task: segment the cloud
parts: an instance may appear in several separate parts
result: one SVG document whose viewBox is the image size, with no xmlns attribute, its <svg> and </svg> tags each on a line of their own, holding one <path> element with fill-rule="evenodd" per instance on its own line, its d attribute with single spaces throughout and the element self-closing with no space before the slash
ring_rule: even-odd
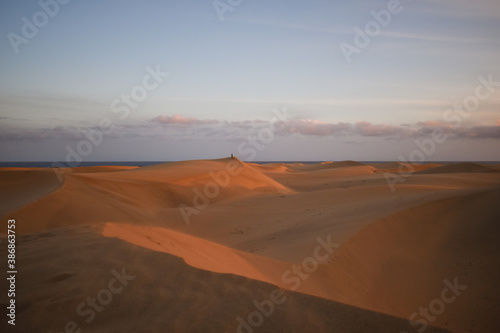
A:
<svg viewBox="0 0 500 333">
<path fill-rule="evenodd" d="M 356 132 L 357 133 L 363 136 L 370 136 L 375 137 L 386 136 L 398 136 L 396 135 L 405 136 L 410 135 L 412 131 L 402 126 L 398 126 L 381 124 L 373 124 L 369 122 L 364 121 L 360 121 L 355 123 L 354 127 Z"/>
<path fill-rule="evenodd" d="M 279 134 L 293 134 L 295 133 L 305 135 L 322 136 L 326 136 L 333 135 L 338 133 L 352 130 L 352 126 L 351 124 L 339 122 L 340 123 L 327 123 L 309 119 L 293 119 L 286 122 L 282 122 L 277 126 L 277 130 Z"/>
<path fill-rule="evenodd" d="M 233 121 L 225 121 L 221 122 L 222 126 L 223 126 L 227 128 L 237 128 L 241 129 L 248 130 L 255 128 L 258 128 L 267 125 L 268 123 L 267 121 L 261 120 L 256 119 L 256 120 Z"/>
<path fill-rule="evenodd" d="M 36 141 L 52 139 L 70 141 L 75 141 L 80 140 L 84 138 L 80 128 L 72 127 L 57 126 L 52 128 L 32 129 L 0 129 L 0 141 L 20 141 L 24 140 L 31 141 Z"/>
<path fill-rule="evenodd" d="M 442 133 L 449 135 L 453 135 L 455 130 L 455 127 L 451 124 L 446 122 L 440 121 L 428 120 L 430 121 L 419 122 L 416 124 L 417 128 L 415 132 L 414 136 L 423 136 L 432 135 L 437 129 L 441 130 Z"/>
<path fill-rule="evenodd" d="M 160 115 L 150 120 L 152 121 L 150 122 L 154 122 L 162 124 L 180 124 L 184 125 L 201 124 L 211 124 L 218 123 L 218 120 L 200 120 L 195 118 L 185 117 L 178 115 L 168 116 L 164 115 Z"/>
<path fill-rule="evenodd" d="M 365 121 L 360 121 L 352 124 L 343 122 L 326 122 L 310 119 L 296 118 L 283 122 L 271 124 L 267 121 L 257 119 L 255 120 L 231 121 L 205 120 L 174 115 L 175 116 L 158 116 L 150 120 L 150 122 L 164 124 L 184 124 L 182 131 L 183 136 L 238 139 L 255 132 L 262 128 L 269 127 L 274 130 L 275 135 L 289 135 L 293 134 L 307 136 L 323 136 L 346 135 L 366 137 L 397 138 L 401 139 L 426 136 L 431 135 L 436 129 L 440 129 L 444 133 L 456 138 L 499 138 L 500 126 L 486 126 L 464 127 L 457 128 L 450 124 L 442 121 L 430 120 L 420 122 L 413 124 L 392 125 L 388 124 L 375 124 Z M 138 125 L 136 130 L 140 130 L 145 125 Z M 175 133 L 170 130 L 170 134 Z"/>
<path fill-rule="evenodd" d="M 487 139 L 485 138 L 492 139 L 500 139 L 500 126 L 478 126 L 470 128 L 458 128 L 454 130 L 454 134 L 458 137 L 463 138 L 476 138 Z"/>
<path fill-rule="evenodd" d="M 482 38 L 464 37 L 465 36 L 457 37 L 447 36 L 432 34 L 420 34 L 408 33 L 397 31 L 385 31 L 380 33 L 382 35 L 397 38 L 418 40 L 438 42 L 459 43 L 484 43 L 488 42 L 492 43 L 496 43 L 497 41 L 493 39 Z"/>
<path fill-rule="evenodd" d="M 179 115 L 159 115 L 147 121 L 137 123 L 115 124 L 112 131 L 106 134 L 102 133 L 100 128 L 95 126 L 57 126 L 50 128 L 35 128 L 3 126 L 0 130 L 0 141 L 17 141 L 26 140 L 30 141 L 57 140 L 71 142 L 99 137 L 117 139 L 131 139 L 135 138 L 150 139 L 178 139 L 187 140 L 203 138 L 213 140 L 235 141 L 243 140 L 249 136 L 257 134 L 262 128 L 270 128 L 278 136 L 284 136 L 291 135 L 325 137 L 342 136 L 351 141 L 360 138 L 408 139 L 429 136 L 438 129 L 447 134 L 449 138 L 478 139 L 500 139 L 500 119 L 496 121 L 496 125 L 484 126 L 469 126 L 457 127 L 443 121 L 429 120 L 416 123 L 395 125 L 389 124 L 376 124 L 365 121 L 359 121 L 355 123 L 335 122 L 326 122 L 312 119 L 296 118 L 274 123 L 261 119 L 232 121 L 201 119 L 186 117 Z"/>
<path fill-rule="evenodd" d="M 442 121 L 428 120 L 429 121 L 418 122 L 417 125 L 424 127 L 452 127 L 452 125 L 446 122 Z"/>
</svg>

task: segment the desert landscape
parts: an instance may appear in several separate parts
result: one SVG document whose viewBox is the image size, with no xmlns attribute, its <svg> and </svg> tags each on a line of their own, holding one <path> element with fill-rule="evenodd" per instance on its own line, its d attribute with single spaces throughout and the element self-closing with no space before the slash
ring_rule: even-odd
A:
<svg viewBox="0 0 500 333">
<path fill-rule="evenodd" d="M 174 162 L 142 167 L 101 166 L 66 168 L 0 168 L 1 257 L 7 259 L 7 220 L 15 220 L 16 250 L 16 326 L 1 321 L 2 331 L 17 332 L 462 332 L 499 332 L 500 288 L 500 166 L 471 163 L 428 164 L 329 162 L 315 164 L 293 163 L 247 163 L 235 158 Z M 6 293 L 1 292 L 0 301 L 4 309 L 9 305 Z M 2 290 L 8 290 L 8 280 L 3 279 Z"/>
<path fill-rule="evenodd" d="M 500 133 L 500 0 L 405 0 L 307 1 L 227 0 L 195 1 L 67 0 L 0 1 L 0 139 L 0 308 L 0 333 L 260 333 L 433 333 L 500 333 Z"/>
</svg>

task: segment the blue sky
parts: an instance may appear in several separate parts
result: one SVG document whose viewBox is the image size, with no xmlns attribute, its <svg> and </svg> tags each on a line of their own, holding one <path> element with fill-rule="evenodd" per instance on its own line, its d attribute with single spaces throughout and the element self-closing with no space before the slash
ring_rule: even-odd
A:
<svg viewBox="0 0 500 333">
<path fill-rule="evenodd" d="M 1 2 L 0 10 L 0 161 L 174 160 L 223 157 L 233 153 L 245 160 L 394 160 L 418 156 L 424 161 L 441 160 L 500 160 L 500 3 L 495 0 L 468 1 L 446 0 L 335 1 L 325 0 L 250 1 L 222 0 L 217 3 L 229 10 L 218 13 L 213 1 L 84 1 L 29 1 Z M 277 127 L 270 123 L 277 110 L 288 115 Z M 369 40 L 368 45 L 355 44 L 356 31 L 362 31 Z M 132 108 L 121 99 L 134 91 L 138 97 Z M 470 102 L 467 112 L 450 111 L 455 104 Z M 384 25 L 376 21 L 373 12 L 390 14 Z M 346 57 L 340 45 L 357 47 L 357 52 Z M 253 143 L 252 138 L 262 138 L 271 128 L 273 137 Z M 446 135 L 445 140 L 431 142 L 434 132 Z M 152 72 L 160 72 L 158 81 L 146 77 Z M 427 150 L 420 148 L 423 141 L 435 148 Z M 145 90 L 144 80 L 156 87 Z M 129 109 L 125 112 L 117 112 L 116 105 Z M 483 95 L 481 99 L 474 97 L 477 90 Z M 104 132 L 103 123 L 113 128 Z M 38 31 L 29 31 L 26 22 Z"/>
</svg>

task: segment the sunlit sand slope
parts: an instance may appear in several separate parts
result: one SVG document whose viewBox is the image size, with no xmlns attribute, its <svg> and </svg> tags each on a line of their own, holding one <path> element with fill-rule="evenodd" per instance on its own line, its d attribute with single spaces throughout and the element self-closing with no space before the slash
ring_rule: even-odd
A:
<svg viewBox="0 0 500 333">
<path fill-rule="evenodd" d="M 194 268 L 175 256 L 161 252 L 153 251 L 113 238 L 99 236 L 99 231 L 87 226 L 51 230 L 20 237 L 18 247 L 23 262 L 18 275 L 18 311 L 17 324 L 14 329 L 6 326 L 5 320 L 0 321 L 2 332 L 64 332 L 68 326 L 70 331 L 80 329 L 85 332 L 250 332 L 364 332 L 398 332 L 411 328 L 406 320 L 358 308 L 319 298 L 279 289 L 273 285 L 230 274 L 222 274 Z M 6 297 L 3 292 L 0 298 L 3 307 Z M 444 332 L 437 329 L 429 328 L 426 332 Z"/>
</svg>

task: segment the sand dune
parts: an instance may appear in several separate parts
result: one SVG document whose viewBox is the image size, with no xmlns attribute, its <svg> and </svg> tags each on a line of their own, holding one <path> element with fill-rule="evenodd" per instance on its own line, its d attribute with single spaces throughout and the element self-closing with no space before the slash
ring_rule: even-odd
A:
<svg viewBox="0 0 500 333">
<path fill-rule="evenodd" d="M 79 167 L 70 169 L 66 168 L 53 169 L 45 168 L 0 168 L 0 199 L 2 203 L 0 206 L 0 216 L 41 198 L 58 189 L 63 185 L 63 175 L 66 174 L 106 172 L 119 171 L 131 169 L 136 167 L 110 166 L 101 166 L 97 167 Z"/>
<path fill-rule="evenodd" d="M 56 191 L 13 212 L 12 216 L 31 222 L 18 227 L 19 232 L 23 233 L 43 230 L 49 227 L 62 227 L 70 224 L 101 223 L 117 221 L 145 224 L 165 221 L 172 213 L 177 221 L 182 219 L 178 206 L 182 203 L 191 206 L 198 193 L 202 192 L 210 203 L 226 200 L 232 200 L 237 197 L 261 195 L 266 193 L 279 194 L 289 194 L 293 191 L 253 168 L 236 159 L 224 159 L 220 160 L 181 162 L 163 164 L 146 167 L 127 169 L 117 172 L 84 172 L 64 172 L 64 184 L 57 183 Z M 18 191 L 24 191 L 23 185 L 17 185 Z M 54 179 L 49 170 L 43 170 Z"/>
<path fill-rule="evenodd" d="M 497 319 L 500 291 L 496 286 L 500 275 L 500 210 L 498 204 L 500 197 L 500 188 L 484 190 L 425 204 L 390 215 L 366 227 L 358 233 L 341 248 L 336 259 L 331 265 L 331 269 L 336 272 L 332 285 L 341 285 L 345 296 L 336 298 L 348 302 L 361 286 L 370 286 L 370 292 L 366 294 L 358 293 L 358 305 L 403 317 L 408 316 L 433 300 L 440 297 L 444 279 L 451 281 L 457 277 L 460 285 L 464 285 L 468 288 L 452 304 L 446 305 L 446 312 L 436 318 L 433 324 L 456 332 L 464 331 L 465 326 L 476 332 L 494 332 L 500 330 L 500 323 Z M 382 309 L 379 301 L 369 306 L 369 303 L 382 298 L 386 301 Z"/>
<path fill-rule="evenodd" d="M 168 253 L 183 258 L 186 263 L 194 267 L 220 273 L 229 273 L 244 276 L 256 280 L 273 283 L 277 286 L 281 278 L 281 273 L 287 269 L 290 264 L 263 257 L 257 257 L 249 253 L 229 248 L 206 240 L 170 230 L 156 227 L 147 227 L 125 224 L 108 223 L 103 228 L 102 234 L 107 237 L 115 237 L 136 245 L 153 250 Z"/>
<path fill-rule="evenodd" d="M 441 166 L 420 171 L 417 173 L 424 174 L 447 173 L 480 173 L 499 172 L 493 168 L 474 163 L 468 162 L 464 162 L 462 163 L 457 163 Z"/>
<path fill-rule="evenodd" d="M 52 170 L 35 168 L 31 169 L 27 168 L 0 168 L 0 217 L 5 214 L 43 197 L 59 188 L 62 184 L 58 179 Z"/>
<path fill-rule="evenodd" d="M 403 168 L 407 168 L 409 167 L 409 163 L 393 162 L 387 162 L 383 163 L 371 163 L 369 164 L 376 167 L 379 169 L 397 169 L 401 167 Z"/>
<path fill-rule="evenodd" d="M 246 164 L 263 172 L 288 172 L 292 170 L 290 164 L 280 163 L 258 164 L 254 163 L 246 163 Z"/>
<path fill-rule="evenodd" d="M 300 171 L 315 171 L 324 169 L 339 168 L 358 166 L 363 166 L 363 164 L 358 162 L 352 161 L 347 161 L 335 162 L 329 161 L 331 162 L 325 162 L 317 164 L 308 164 L 290 165 L 290 169 Z"/>
<path fill-rule="evenodd" d="M 390 162 L 383 163 L 373 163 L 369 164 L 385 172 L 404 173 L 411 173 L 442 166 L 441 164 L 436 164 L 428 163 L 424 164 L 412 163 Z"/>
<path fill-rule="evenodd" d="M 222 274 L 194 268 L 175 256 L 162 252 L 148 250 L 114 238 L 102 237 L 97 229 L 87 226 L 53 229 L 49 231 L 27 235 L 19 239 L 19 254 L 24 260 L 22 274 L 19 274 L 17 302 L 22 305 L 18 313 L 18 324 L 13 331 L 2 319 L 0 329 L 9 332 L 62 332 L 70 325 L 70 331 L 80 329 L 84 332 L 308 332 L 399 332 L 412 329 L 407 320 L 291 291 L 278 289 L 273 285 L 231 274 Z M 446 332 L 430 327 L 425 332 Z M 0 298 L 3 307 L 6 296 L 3 292 Z M 262 307 L 268 316 L 262 314 L 256 306 Z M 98 310 L 87 302 L 93 299 Z M 278 300 L 271 307 L 268 302 L 272 299 Z M 260 325 L 249 326 L 249 315 L 252 322 Z"/>
<path fill-rule="evenodd" d="M 467 163 L 440 166 L 426 165 L 427 169 L 401 176 L 399 162 L 367 165 L 350 161 L 307 165 L 277 163 L 266 165 L 244 163 L 235 158 L 176 162 L 138 168 L 104 167 L 59 169 L 8 169 L 0 170 L 3 219 L 16 218 L 18 238 L 18 255 L 23 261 L 19 284 L 19 332 L 62 331 L 66 322 L 73 320 L 86 332 L 119 331 L 134 332 L 146 327 L 152 332 L 169 330 L 185 332 L 208 331 L 238 331 L 238 317 L 245 318 L 255 309 L 254 301 L 263 302 L 275 290 L 283 291 L 288 299 L 257 327 L 240 328 L 241 332 L 317 331 L 322 332 L 417 332 L 425 319 L 419 311 L 441 297 L 445 282 L 457 280 L 466 288 L 434 318 L 426 320 L 426 332 L 445 330 L 456 332 L 497 332 L 500 328 L 496 316 L 500 307 L 500 294 L 495 286 L 500 276 L 499 220 L 500 174 L 485 166 Z M 123 268 L 137 277 L 104 310 L 88 323 L 74 311 L 81 302 L 98 294 L 113 276 L 110 270 Z M 402 177 L 391 191 L 386 178 L 389 173 Z M 180 207 L 197 211 L 187 218 Z M 411 326 L 408 320 L 413 313 L 415 322 Z M 6 233 L 6 224 L 1 224 L 0 231 Z M 0 302 L 6 302 L 6 296 L 1 294 Z"/>
</svg>

